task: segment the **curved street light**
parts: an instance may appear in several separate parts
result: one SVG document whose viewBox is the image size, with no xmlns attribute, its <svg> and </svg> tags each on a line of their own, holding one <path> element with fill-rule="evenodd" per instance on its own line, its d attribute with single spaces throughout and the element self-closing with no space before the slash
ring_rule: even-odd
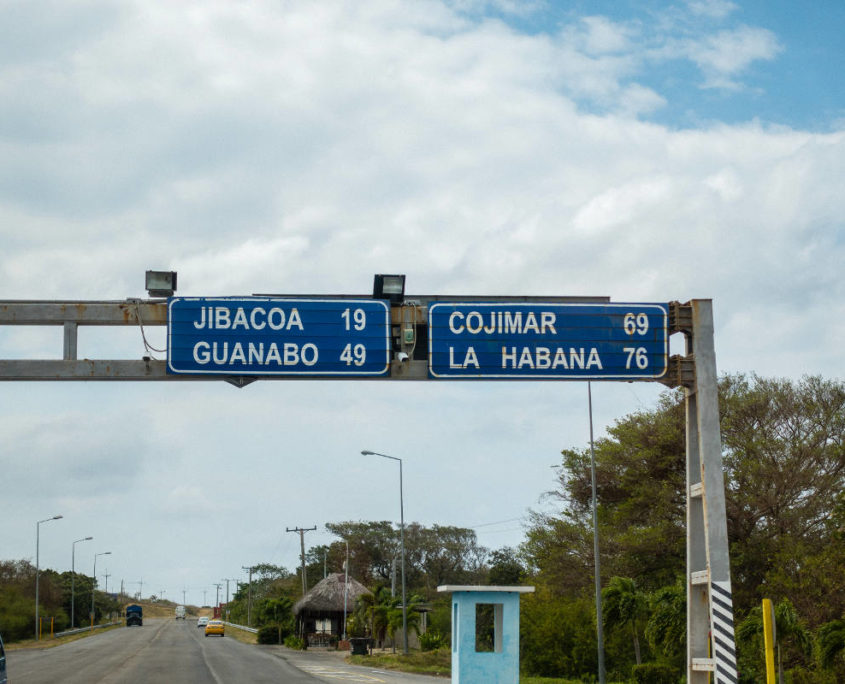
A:
<svg viewBox="0 0 845 684">
<path fill-rule="evenodd" d="M 84 538 L 77 540 L 72 543 L 72 590 L 71 613 L 71 630 L 75 627 L 74 617 L 75 607 L 75 544 L 82 542 L 92 540 L 92 535 Z"/>
<path fill-rule="evenodd" d="M 96 577 L 96 560 L 98 556 L 105 555 L 111 555 L 111 550 L 106 552 L 96 553 L 94 555 L 94 567 L 92 587 L 91 606 L 91 628 L 93 629 L 94 620 L 95 612 L 95 602 L 94 604 L 96 585 L 97 582 Z"/>
<path fill-rule="evenodd" d="M 36 564 L 35 621 L 35 639 L 39 640 L 40 636 L 39 621 L 39 588 L 40 566 L 40 524 L 51 521 L 62 519 L 63 515 L 57 515 L 50 518 L 38 521 L 36 526 L 37 530 L 36 545 Z"/>
<path fill-rule="evenodd" d="M 406 594 L 405 567 L 405 550 L 404 527 L 403 485 L 402 463 L 402 459 L 397 457 L 368 450 L 362 450 L 361 455 L 374 455 L 400 462 L 399 463 L 400 505 L 400 524 L 401 546 L 401 568 L 402 590 L 403 641 L 403 654 L 408 655 L 407 615 Z"/>
</svg>

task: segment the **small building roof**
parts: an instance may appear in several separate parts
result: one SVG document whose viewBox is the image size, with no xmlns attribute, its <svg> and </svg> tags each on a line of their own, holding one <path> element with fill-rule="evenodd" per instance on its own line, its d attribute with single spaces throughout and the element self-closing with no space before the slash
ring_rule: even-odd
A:
<svg viewBox="0 0 845 684">
<path fill-rule="evenodd" d="M 344 598 L 346 594 L 346 609 L 350 614 L 353 610 L 356 600 L 360 595 L 372 593 L 362 584 L 352 578 L 348 578 L 348 586 L 345 582 L 345 573 L 332 573 L 316 585 L 301 599 L 294 604 L 294 614 L 298 615 L 304 611 L 315 613 L 344 612 Z"/>
</svg>

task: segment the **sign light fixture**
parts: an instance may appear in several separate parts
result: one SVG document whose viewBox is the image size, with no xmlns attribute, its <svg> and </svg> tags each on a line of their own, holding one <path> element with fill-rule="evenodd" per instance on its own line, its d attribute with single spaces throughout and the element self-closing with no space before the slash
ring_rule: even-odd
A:
<svg viewBox="0 0 845 684">
<path fill-rule="evenodd" d="M 145 288 L 151 297 L 172 297 L 177 288 L 177 272 L 171 271 L 154 271 L 146 270 Z"/>
<path fill-rule="evenodd" d="M 392 303 L 400 303 L 404 302 L 405 275 L 398 275 L 376 274 L 374 277 L 373 298 L 388 300 Z"/>
</svg>

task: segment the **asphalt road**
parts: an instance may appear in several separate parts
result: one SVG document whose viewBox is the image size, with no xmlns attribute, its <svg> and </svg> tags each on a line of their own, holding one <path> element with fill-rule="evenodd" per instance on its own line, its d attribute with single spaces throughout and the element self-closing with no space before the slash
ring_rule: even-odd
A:
<svg viewBox="0 0 845 684">
<path fill-rule="evenodd" d="M 408 675 L 348 665 L 337 654 L 314 652 L 299 653 L 280 647 L 247 645 L 228 637 L 204 637 L 203 630 L 197 628 L 195 621 L 167 620 L 146 620 L 143 627 L 113 629 L 50 649 L 36 650 L 16 650 L 6 653 L 10 684 L 156 684 L 317 684 L 321 682 L 355 682 L 363 684 L 435 684 L 446 680 L 417 675 Z"/>
</svg>

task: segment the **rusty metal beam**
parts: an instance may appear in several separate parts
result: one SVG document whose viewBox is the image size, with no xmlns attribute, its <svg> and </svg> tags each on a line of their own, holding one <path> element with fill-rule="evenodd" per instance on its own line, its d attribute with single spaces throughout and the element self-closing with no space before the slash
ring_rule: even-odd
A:
<svg viewBox="0 0 845 684">
<path fill-rule="evenodd" d="M 166 361 L 153 359 L 131 360 L 0 360 L 0 381 L 122 381 L 226 381 L 237 386 L 244 386 L 256 380 L 293 380 L 369 380 L 373 381 L 394 380 L 429 380 L 427 361 L 392 362 L 390 376 L 367 378 L 349 376 L 345 377 L 303 376 L 241 376 L 170 374 L 166 373 Z"/>
<path fill-rule="evenodd" d="M 145 300 L 103 301 L 0 301 L 0 325 L 62 325 L 73 322 L 77 325 L 106 326 L 139 325 L 162 326 L 167 325 L 167 301 Z"/>
<path fill-rule="evenodd" d="M 680 332 L 688 336 L 692 334 L 693 326 L 693 319 L 692 306 L 690 302 L 682 303 L 675 301 L 669 302 L 669 335 Z"/>
<path fill-rule="evenodd" d="M 692 355 L 685 356 L 675 355 L 669 356 L 667 371 L 663 378 L 657 381 L 670 388 L 685 387 L 692 387 L 695 382 L 695 361 Z"/>
</svg>

